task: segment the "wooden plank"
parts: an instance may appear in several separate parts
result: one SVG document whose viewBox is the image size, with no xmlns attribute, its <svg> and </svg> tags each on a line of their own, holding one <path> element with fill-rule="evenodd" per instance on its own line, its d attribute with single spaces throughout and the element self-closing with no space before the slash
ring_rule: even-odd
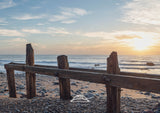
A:
<svg viewBox="0 0 160 113">
<path fill-rule="evenodd" d="M 122 71 L 118 74 L 122 75 L 133 76 L 140 77 L 155 78 L 160 79 L 160 75 L 156 74 L 150 74 L 142 73 L 128 72 L 122 72 Z M 70 70 L 85 71 L 89 72 L 93 72 L 104 73 L 105 75 L 106 71 L 104 70 L 99 70 L 91 69 L 87 69 L 79 68 L 69 67 Z M 53 66 L 39 65 L 33 65 L 37 67 L 52 68 L 57 68 L 58 70 L 58 67 L 57 66 Z M 9 64 L 22 65 L 24 66 L 26 64 L 16 63 L 12 63 L 14 62 L 11 63 Z"/>
<path fill-rule="evenodd" d="M 120 93 L 121 89 L 117 87 L 111 85 L 109 80 L 107 84 L 106 82 L 107 99 L 107 113 L 120 113 Z M 114 74 L 118 74 L 120 73 L 120 69 L 118 63 L 117 52 L 112 52 L 111 54 L 107 59 L 107 73 Z"/>
<path fill-rule="evenodd" d="M 9 97 L 17 98 L 16 97 L 16 90 L 15 83 L 14 70 L 10 69 L 5 70 L 7 71 L 7 77 L 8 85 L 9 93 Z"/>
<path fill-rule="evenodd" d="M 35 73 L 26 72 L 26 84 L 27 98 L 30 99 L 36 96 L 36 82 L 35 84 L 36 80 L 36 76 Z M 32 44 L 27 44 L 26 47 L 26 65 L 28 65 L 33 66 L 34 64 L 34 51 L 31 45 Z"/>
<path fill-rule="evenodd" d="M 59 77 L 59 81 L 60 91 L 60 98 L 65 100 L 70 99 L 71 99 L 70 88 L 70 79 L 69 78 L 65 78 Z M 69 69 L 69 66 L 67 56 L 63 55 L 57 57 L 58 64 L 58 68 L 61 69 Z"/>
<path fill-rule="evenodd" d="M 134 76 L 138 77 L 142 77 L 155 78 L 160 79 L 160 75 L 156 74 L 151 74 L 141 73 L 127 72 L 122 72 L 118 73 L 121 75 Z"/>
<path fill-rule="evenodd" d="M 83 71 L 71 70 L 62 69 L 52 68 L 47 68 L 32 66 L 24 65 L 6 64 L 5 63 L 5 68 L 7 69 L 11 69 L 20 71 L 24 71 L 34 73 L 43 74 L 53 76 L 58 76 L 64 78 L 64 77 L 72 79 L 87 81 L 96 83 L 100 83 L 105 84 L 104 77 L 111 80 L 110 84 L 113 86 L 124 88 L 139 90 L 155 92 L 159 93 L 160 91 L 160 79 L 155 78 L 139 77 L 123 75 L 113 74 L 104 73 L 92 72 Z"/>
</svg>

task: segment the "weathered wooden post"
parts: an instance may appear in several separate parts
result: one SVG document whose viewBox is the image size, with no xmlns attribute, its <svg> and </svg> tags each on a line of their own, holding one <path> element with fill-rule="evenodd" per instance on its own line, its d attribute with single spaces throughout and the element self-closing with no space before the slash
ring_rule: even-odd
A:
<svg viewBox="0 0 160 113">
<path fill-rule="evenodd" d="M 14 70 L 10 69 L 6 69 L 7 73 L 8 86 L 9 92 L 9 97 L 17 98 L 16 97 L 16 92 L 15 83 Z"/>
<path fill-rule="evenodd" d="M 121 89 L 120 88 L 112 86 L 109 85 L 111 84 L 106 84 L 107 92 L 107 113 L 120 113 L 120 94 L 121 92 L 120 93 Z M 107 59 L 107 73 L 113 74 L 117 74 L 120 73 L 120 69 L 118 63 L 117 52 L 112 52 L 111 54 Z"/>
<path fill-rule="evenodd" d="M 35 73 L 32 73 L 26 72 L 26 86 L 27 94 L 27 98 L 30 99 L 36 96 L 36 87 L 35 80 L 36 82 L 36 77 Z M 32 44 L 27 44 L 26 47 L 26 65 L 28 65 L 33 66 L 34 64 L 34 51 L 31 45 Z"/>
<path fill-rule="evenodd" d="M 59 76 L 59 80 L 60 92 L 60 98 L 65 100 L 70 99 L 71 99 L 70 88 L 70 79 L 68 78 L 60 78 Z M 58 64 L 58 68 L 61 69 L 69 69 L 69 66 L 67 56 L 63 55 L 57 57 Z"/>
</svg>

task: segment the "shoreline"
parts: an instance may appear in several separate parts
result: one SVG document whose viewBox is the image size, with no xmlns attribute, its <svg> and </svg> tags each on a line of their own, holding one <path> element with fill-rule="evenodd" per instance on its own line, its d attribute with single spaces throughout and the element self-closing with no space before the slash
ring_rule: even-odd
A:
<svg viewBox="0 0 160 113">
<path fill-rule="evenodd" d="M 19 106 L 17 103 L 15 106 L 21 113 L 23 108 L 27 107 L 26 106 L 26 105 L 31 107 L 30 109 L 32 108 L 32 104 L 35 108 L 31 110 L 33 111 L 38 109 L 44 113 L 44 109 L 40 109 L 38 108 L 40 100 L 44 100 L 45 101 L 41 103 L 45 105 L 43 106 L 52 106 L 51 108 L 45 109 L 46 110 L 52 109 L 54 103 L 58 106 L 54 106 L 55 110 L 65 106 L 66 108 L 63 110 L 73 111 L 78 110 L 80 109 L 79 107 L 84 105 L 80 103 L 74 104 L 69 101 L 64 101 L 60 99 L 59 98 L 59 87 L 58 78 L 44 75 L 37 75 L 36 78 L 36 85 L 37 97 L 36 97 L 32 99 L 26 99 L 25 94 L 26 96 L 25 81 L 25 75 L 23 74 L 15 74 L 15 78 L 17 94 L 17 98 L 9 98 L 8 91 L 7 82 L 7 78 L 6 74 L 0 74 L 0 100 L 2 101 L 0 106 L 2 106 L 2 108 L 6 108 L 8 106 L 13 106 L 15 102 L 23 104 Z M 106 89 L 104 84 L 99 84 L 81 81 L 71 79 L 71 94 L 73 97 L 77 95 L 84 95 L 87 99 L 91 100 L 90 104 L 86 104 L 83 110 L 81 109 L 82 113 L 83 111 L 90 110 L 92 106 L 95 109 L 90 112 L 98 112 L 97 110 L 101 111 L 102 110 L 103 112 L 106 111 Z M 160 101 L 160 94 L 156 94 L 154 93 L 131 90 L 122 88 L 121 99 L 121 106 L 122 112 L 132 112 L 130 111 L 137 112 L 142 112 L 142 111 L 147 109 L 152 110 Z M 5 113 L 5 109 L 1 109 L 0 111 Z M 48 102 L 53 103 L 51 104 L 46 104 L 46 102 Z M 59 105 L 56 104 L 57 101 L 59 102 Z M 37 102 L 33 104 L 32 100 L 33 101 Z M 15 109 L 8 109 L 11 110 L 17 110 Z M 31 112 L 32 111 L 27 111 L 27 112 Z M 78 108 L 76 109 L 74 110 L 74 108 Z M 73 106 L 75 105 L 76 107 Z"/>
</svg>

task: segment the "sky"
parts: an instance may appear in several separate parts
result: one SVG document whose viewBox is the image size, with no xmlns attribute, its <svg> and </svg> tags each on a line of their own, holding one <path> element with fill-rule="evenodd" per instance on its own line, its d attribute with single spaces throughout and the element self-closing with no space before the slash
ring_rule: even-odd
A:
<svg viewBox="0 0 160 113">
<path fill-rule="evenodd" d="M 117 51 L 121 55 L 160 55 L 160 8 L 160 0 L 0 0 L 0 54 L 25 54 L 25 48 L 27 43 L 31 43 L 34 49 L 36 54 L 58 54 L 93 55 L 108 55 L 113 51 Z"/>
</svg>

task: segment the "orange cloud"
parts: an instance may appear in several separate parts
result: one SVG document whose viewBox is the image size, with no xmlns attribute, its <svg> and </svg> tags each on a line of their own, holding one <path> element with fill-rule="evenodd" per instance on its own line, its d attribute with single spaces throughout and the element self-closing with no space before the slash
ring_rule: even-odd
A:
<svg viewBox="0 0 160 113">
<path fill-rule="evenodd" d="M 130 39 L 137 38 L 141 39 L 142 37 L 135 35 L 118 35 L 114 37 L 121 40 L 126 39 Z"/>
</svg>

